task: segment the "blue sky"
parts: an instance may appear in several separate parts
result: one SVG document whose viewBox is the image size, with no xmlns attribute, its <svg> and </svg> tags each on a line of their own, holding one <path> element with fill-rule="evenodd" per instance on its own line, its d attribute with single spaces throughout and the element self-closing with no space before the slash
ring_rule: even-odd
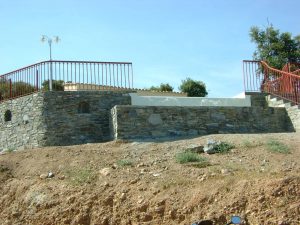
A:
<svg viewBox="0 0 300 225">
<path fill-rule="evenodd" d="M 188 77 L 205 82 L 209 93 L 209 97 L 231 97 L 243 91 L 242 66 L 242 59 L 251 59 L 255 46 L 250 42 L 249 33 L 250 27 L 254 25 L 262 27 L 267 25 L 267 18 L 274 26 L 282 31 L 291 32 L 294 36 L 300 33 L 299 28 L 300 15 L 298 11 L 300 4 L 300 0 L 180 0 L 79 0 L 53 0 L 49 1 L 35 0 L 0 0 L 0 74 L 31 64 L 48 59 L 49 55 L 48 45 L 40 42 L 41 35 L 45 34 L 49 36 L 58 35 L 61 39 L 60 43 L 53 45 L 53 58 L 60 60 L 133 61 L 134 77 L 134 87 L 142 88 L 167 82 L 177 89 L 183 79 Z"/>
</svg>

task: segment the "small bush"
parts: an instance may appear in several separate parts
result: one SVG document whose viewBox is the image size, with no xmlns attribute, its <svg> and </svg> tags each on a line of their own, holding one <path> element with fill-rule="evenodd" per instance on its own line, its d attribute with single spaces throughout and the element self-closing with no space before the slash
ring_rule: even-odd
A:
<svg viewBox="0 0 300 225">
<path fill-rule="evenodd" d="M 269 151 L 276 153 L 289 154 L 290 152 L 290 148 L 286 145 L 276 140 L 270 139 L 272 140 L 268 140 L 266 144 Z"/>
<path fill-rule="evenodd" d="M 229 151 L 235 147 L 233 144 L 226 142 L 220 142 L 219 144 L 215 146 L 215 151 L 218 153 L 228 153 Z"/>
<path fill-rule="evenodd" d="M 10 91 L 10 80 L 0 79 L 0 100 L 6 99 L 12 97 L 16 97 L 33 93 L 35 90 L 34 86 L 28 83 L 20 81 L 16 82 L 12 82 L 11 89 Z"/>
<path fill-rule="evenodd" d="M 87 183 L 91 183 L 94 179 L 95 178 L 95 174 L 93 173 L 92 169 L 88 168 L 82 168 L 80 169 L 76 169 L 68 170 L 66 173 L 70 180 L 71 184 L 75 185 L 76 186 L 82 185 Z"/>
<path fill-rule="evenodd" d="M 181 153 L 177 153 L 175 157 L 177 162 L 181 164 L 193 162 L 202 162 L 206 161 L 206 158 L 204 158 L 200 156 L 196 153 L 190 152 L 183 152 Z"/>
<path fill-rule="evenodd" d="M 9 171 L 9 168 L 5 166 L 0 164 L 0 171 L 1 173 Z"/>
<path fill-rule="evenodd" d="M 212 165 L 210 162 L 205 159 L 204 161 L 193 163 L 190 164 L 190 166 L 198 168 L 205 168 Z"/>
<path fill-rule="evenodd" d="M 247 140 L 244 140 L 242 146 L 246 148 L 254 148 L 262 145 L 263 144 L 259 142 L 255 142 L 253 141 L 251 142 Z"/>
<path fill-rule="evenodd" d="M 132 166 L 133 164 L 133 162 L 129 160 L 125 159 L 121 159 L 123 160 L 118 160 L 117 163 L 117 165 L 123 167 L 128 166 Z"/>
<path fill-rule="evenodd" d="M 185 79 L 187 80 L 182 80 L 182 82 L 179 88 L 180 91 L 187 93 L 187 96 L 190 97 L 205 97 L 208 93 L 206 89 L 206 85 L 201 81 L 196 81 L 190 78 Z"/>
<path fill-rule="evenodd" d="M 62 80 L 52 80 L 52 90 L 55 91 L 64 91 L 64 81 Z M 49 91 L 49 80 L 45 80 L 42 84 L 42 90 L 45 91 Z"/>
</svg>

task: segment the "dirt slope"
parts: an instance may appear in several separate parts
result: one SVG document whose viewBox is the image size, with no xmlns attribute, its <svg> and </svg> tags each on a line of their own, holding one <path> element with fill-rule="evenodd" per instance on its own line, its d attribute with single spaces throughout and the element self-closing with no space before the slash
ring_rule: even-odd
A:
<svg viewBox="0 0 300 225">
<path fill-rule="evenodd" d="M 136 142 L 126 143 L 114 142 L 63 147 L 52 147 L 14 152 L 8 152 L 0 155 L 0 224 L 29 225 L 71 224 L 126 225 L 158 225 L 162 224 L 171 225 L 180 224 L 189 225 L 202 219 L 211 219 L 217 224 L 225 224 L 231 215 L 239 215 L 243 218 L 244 224 L 300 224 L 300 133 L 290 134 L 218 135 L 205 136 L 193 139 L 157 143 L 149 142 Z M 177 153 L 184 152 L 187 148 L 205 144 L 208 139 L 212 139 L 224 141 L 231 143 L 236 147 L 228 153 L 209 155 L 201 154 L 210 163 L 198 167 L 194 164 L 180 164 L 174 159 Z M 290 154 L 271 152 L 268 145 L 271 139 L 280 141 L 289 147 Z M 45 178 L 50 171 L 55 174 L 53 178 Z"/>
</svg>

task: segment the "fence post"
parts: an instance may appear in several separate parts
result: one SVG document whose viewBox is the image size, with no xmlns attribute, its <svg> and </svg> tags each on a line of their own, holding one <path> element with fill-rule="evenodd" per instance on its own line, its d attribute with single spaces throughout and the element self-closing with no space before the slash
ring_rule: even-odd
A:
<svg viewBox="0 0 300 225">
<path fill-rule="evenodd" d="M 52 91 L 52 87 L 53 83 L 52 85 L 53 74 L 52 61 L 50 58 L 50 70 L 49 85 L 49 91 Z"/>
<path fill-rule="evenodd" d="M 299 84 L 297 81 L 297 79 L 294 83 L 294 88 L 293 86 L 295 96 L 295 100 L 296 104 L 299 104 L 298 98 L 298 94 Z"/>
<path fill-rule="evenodd" d="M 36 91 L 38 91 L 38 70 L 36 70 Z"/>
<path fill-rule="evenodd" d="M 9 79 L 10 85 L 10 98 L 12 98 L 12 83 L 11 79 Z"/>
</svg>

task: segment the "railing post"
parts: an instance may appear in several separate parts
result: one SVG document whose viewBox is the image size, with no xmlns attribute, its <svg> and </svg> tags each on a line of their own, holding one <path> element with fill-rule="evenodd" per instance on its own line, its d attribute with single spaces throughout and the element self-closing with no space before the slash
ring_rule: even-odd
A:
<svg viewBox="0 0 300 225">
<path fill-rule="evenodd" d="M 52 61 L 50 58 L 50 70 L 49 85 L 49 91 L 52 91 L 52 84 L 53 74 L 52 65 Z"/>
<path fill-rule="evenodd" d="M 36 70 L 36 91 L 38 91 L 38 70 Z"/>
<path fill-rule="evenodd" d="M 10 98 L 12 98 L 12 83 L 11 79 L 9 79 L 10 87 Z"/>
<path fill-rule="evenodd" d="M 298 96 L 299 82 L 298 84 L 297 79 L 294 83 L 294 88 L 293 86 L 294 90 L 295 98 L 295 103 L 298 104 L 299 104 Z"/>
</svg>

